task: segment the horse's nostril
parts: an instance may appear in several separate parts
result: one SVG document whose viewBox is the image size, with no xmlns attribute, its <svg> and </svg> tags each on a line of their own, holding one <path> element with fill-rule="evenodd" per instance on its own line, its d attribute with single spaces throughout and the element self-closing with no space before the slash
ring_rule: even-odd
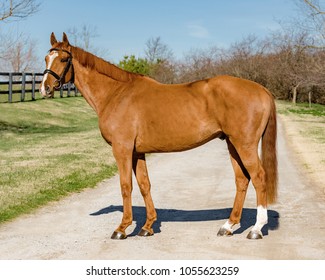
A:
<svg viewBox="0 0 325 280">
<path fill-rule="evenodd" d="M 46 86 L 46 88 L 45 89 L 47 94 L 51 93 L 51 89 L 50 86 Z"/>
</svg>

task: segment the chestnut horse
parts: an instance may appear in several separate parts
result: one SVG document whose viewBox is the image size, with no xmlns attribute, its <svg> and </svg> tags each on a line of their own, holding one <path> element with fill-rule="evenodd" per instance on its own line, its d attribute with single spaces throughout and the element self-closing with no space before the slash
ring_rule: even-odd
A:
<svg viewBox="0 0 325 280">
<path fill-rule="evenodd" d="M 221 76 L 189 83 L 173 85 L 162 84 L 148 77 L 122 70 L 98 57 L 70 44 L 64 32 L 62 42 L 58 42 L 53 32 L 49 38 L 52 46 L 46 58 L 46 68 L 40 90 L 43 97 L 52 97 L 55 89 L 59 89 L 65 83 L 73 81 L 91 107 L 96 111 L 102 136 L 112 147 L 119 171 L 121 191 L 123 200 L 123 215 L 121 223 L 110 237 L 114 239 L 123 239 L 127 237 L 125 229 L 133 222 L 131 201 L 132 183 L 132 169 L 135 174 L 146 208 L 146 222 L 139 233 L 140 237 L 153 235 L 152 226 L 157 217 L 150 191 L 150 183 L 147 171 L 145 153 L 182 151 L 194 148 L 216 138 L 226 139 L 234 172 L 237 190 L 232 211 L 229 218 L 218 232 L 219 236 L 233 235 L 234 225 L 240 222 L 244 202 L 249 182 L 251 179 L 257 195 L 257 221 L 246 238 L 257 239 L 262 238 L 261 228 L 267 223 L 267 203 L 275 202 L 277 191 L 276 125 L 275 103 L 272 94 L 262 86 L 254 82 L 229 76 Z M 258 145 L 262 138 L 262 158 L 258 154 Z"/>
</svg>

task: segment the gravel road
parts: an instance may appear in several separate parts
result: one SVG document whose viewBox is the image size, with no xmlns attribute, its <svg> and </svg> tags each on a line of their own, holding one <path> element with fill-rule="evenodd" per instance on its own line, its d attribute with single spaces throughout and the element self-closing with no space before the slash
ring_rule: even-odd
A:
<svg viewBox="0 0 325 280">
<path fill-rule="evenodd" d="M 136 235 L 145 220 L 145 212 L 143 200 L 135 182 L 133 191 L 134 223 L 128 230 L 129 237 L 125 240 L 111 240 L 110 236 L 121 220 L 122 212 L 121 199 L 118 175 L 103 182 L 94 189 L 89 189 L 48 205 L 31 214 L 22 216 L 14 221 L 0 225 L 0 259 L 159 259 L 315 259 L 325 259 L 325 195 L 322 189 L 312 184 L 295 163 L 295 158 L 286 143 L 282 126 L 280 121 L 278 137 L 279 181 L 279 198 L 277 203 L 270 206 L 268 213 L 270 223 L 263 228 L 264 238 L 261 240 L 247 240 L 246 236 L 255 221 L 255 192 L 251 184 L 245 202 L 241 226 L 232 237 L 217 237 L 218 230 L 228 217 L 233 203 L 235 192 L 234 177 L 225 141 L 216 140 L 196 149 L 180 153 L 156 154 L 148 157 L 148 168 L 152 186 L 152 193 L 159 218 L 154 227 L 155 235 L 145 238 Z"/>
</svg>

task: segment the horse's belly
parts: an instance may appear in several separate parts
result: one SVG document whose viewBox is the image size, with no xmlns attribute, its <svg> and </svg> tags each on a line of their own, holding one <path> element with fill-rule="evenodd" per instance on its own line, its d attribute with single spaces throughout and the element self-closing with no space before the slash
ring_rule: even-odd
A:
<svg viewBox="0 0 325 280">
<path fill-rule="evenodd" d="M 208 128 L 203 126 L 197 128 L 194 126 L 189 127 L 179 127 L 176 129 L 161 128 L 159 129 L 150 129 L 145 133 L 138 135 L 135 145 L 136 151 L 141 153 L 160 152 L 171 152 L 182 151 L 194 148 L 199 146 L 213 139 L 221 136 L 222 132 L 221 130 L 215 127 Z"/>
</svg>

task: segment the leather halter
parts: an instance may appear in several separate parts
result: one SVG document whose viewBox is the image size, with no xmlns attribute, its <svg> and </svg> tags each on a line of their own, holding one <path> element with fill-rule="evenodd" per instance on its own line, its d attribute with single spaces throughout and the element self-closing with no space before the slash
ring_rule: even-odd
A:
<svg viewBox="0 0 325 280">
<path fill-rule="evenodd" d="M 50 69 L 46 69 L 43 73 L 45 75 L 46 73 L 50 74 L 56 78 L 57 79 L 54 83 L 54 88 L 58 90 L 59 89 L 61 88 L 64 83 L 66 74 L 67 74 L 71 66 L 72 68 L 72 72 L 70 80 L 65 83 L 72 82 L 74 82 L 74 70 L 72 62 L 72 56 L 70 52 L 66 50 L 57 48 L 53 48 L 49 50 L 49 52 L 54 51 L 60 51 L 65 52 L 69 54 L 65 67 L 61 75 L 59 75 Z"/>
</svg>

